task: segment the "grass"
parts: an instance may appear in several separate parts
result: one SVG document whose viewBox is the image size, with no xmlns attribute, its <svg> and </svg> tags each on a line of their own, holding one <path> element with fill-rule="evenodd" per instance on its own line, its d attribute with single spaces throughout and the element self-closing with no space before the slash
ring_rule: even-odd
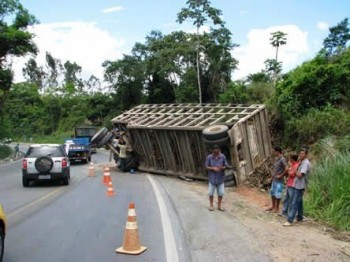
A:
<svg viewBox="0 0 350 262">
<path fill-rule="evenodd" d="M 71 137 L 71 132 L 65 132 L 63 133 L 55 133 L 51 135 L 44 135 L 36 136 L 32 136 L 32 139 L 28 139 L 28 138 L 25 140 L 21 139 L 20 141 L 22 142 L 29 143 L 37 143 L 41 144 L 48 143 L 59 144 L 63 144 L 65 140 L 66 139 Z"/>
<path fill-rule="evenodd" d="M 334 157 L 328 158 L 318 162 L 310 176 L 308 189 L 305 198 L 305 211 L 310 216 L 321 220 L 341 230 L 350 230 L 350 153 L 348 152 L 336 154 Z"/>
<path fill-rule="evenodd" d="M 0 145 L 0 160 L 3 159 L 7 158 L 8 157 L 12 154 L 12 150 L 9 146 L 5 145 Z"/>
</svg>

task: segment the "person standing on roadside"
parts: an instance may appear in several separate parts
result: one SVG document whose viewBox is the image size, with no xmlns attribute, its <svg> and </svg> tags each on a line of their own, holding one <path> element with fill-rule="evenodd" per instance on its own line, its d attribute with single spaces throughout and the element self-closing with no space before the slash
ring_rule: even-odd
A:
<svg viewBox="0 0 350 262">
<path fill-rule="evenodd" d="M 272 176 L 272 182 L 270 190 L 270 192 L 272 203 L 271 207 L 270 207 L 265 211 L 271 211 L 275 213 L 278 213 L 279 209 L 279 207 L 282 196 L 284 185 L 284 177 L 285 175 L 288 171 L 288 166 L 285 158 L 283 157 L 282 148 L 278 146 L 274 147 L 274 153 L 276 157 L 276 160 L 274 164 L 274 168 Z"/>
<path fill-rule="evenodd" d="M 288 176 L 286 186 L 285 197 L 283 201 L 283 206 L 282 211 L 279 215 L 286 217 L 288 216 L 288 212 L 291 206 L 291 201 L 293 196 L 295 175 L 299 165 L 298 158 L 298 154 L 295 152 L 291 152 L 289 156 L 289 163 Z"/>
<path fill-rule="evenodd" d="M 117 147 L 118 145 L 119 149 L 119 153 L 120 165 L 120 170 L 124 172 L 126 171 L 126 150 L 127 148 L 126 143 L 122 137 L 120 137 L 118 141 Z"/>
<path fill-rule="evenodd" d="M 227 167 L 228 169 L 228 165 L 225 155 L 221 153 L 220 147 L 216 145 L 213 146 L 212 154 L 209 154 L 206 159 L 206 169 L 208 170 L 209 184 L 209 203 L 210 201 L 209 211 L 214 211 L 213 203 L 215 190 L 217 191 L 218 199 L 218 210 L 225 211 L 225 210 L 222 206 L 222 201 L 224 194 L 224 179 L 225 175 L 224 171 Z"/>
<path fill-rule="evenodd" d="M 18 158 L 19 156 L 19 145 L 18 142 L 14 148 L 15 158 Z"/>
<path fill-rule="evenodd" d="M 283 226 L 291 226 L 296 216 L 298 222 L 303 222 L 303 195 L 306 188 L 311 166 L 307 156 L 309 151 L 305 148 L 300 150 L 299 157 L 300 164 L 297 170 L 296 175 L 294 182 L 294 190 L 290 210 L 288 214 L 287 222 L 284 223 Z"/>
</svg>

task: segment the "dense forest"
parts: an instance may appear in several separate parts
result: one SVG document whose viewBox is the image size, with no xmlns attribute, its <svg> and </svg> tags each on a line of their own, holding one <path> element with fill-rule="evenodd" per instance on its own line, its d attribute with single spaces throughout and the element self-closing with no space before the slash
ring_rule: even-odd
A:
<svg viewBox="0 0 350 262">
<path fill-rule="evenodd" d="M 76 125 L 87 124 L 108 126 L 111 118 L 123 111 L 141 103 L 266 103 L 270 117 L 270 124 L 274 142 L 295 150 L 302 145 L 310 146 L 315 157 L 322 159 L 321 164 L 316 166 L 306 203 L 306 208 L 309 213 L 343 229 L 349 229 L 350 202 L 347 191 L 350 185 L 349 147 L 350 117 L 350 49 L 348 45 L 350 34 L 348 17 L 329 29 L 329 35 L 323 40 L 323 48 L 312 58 L 287 73 L 282 74 L 283 61 L 278 60 L 278 50 L 288 43 L 288 35 L 282 32 L 272 32 L 270 40 L 276 51 L 276 57 L 265 60 L 265 68 L 238 81 L 233 81 L 230 76 L 240 63 L 232 55 L 232 50 L 238 45 L 233 42 L 232 32 L 225 26 L 221 10 L 214 8 L 209 1 L 187 0 L 187 6 L 177 13 L 177 22 L 191 21 L 196 33 L 177 31 L 165 34 L 159 31 L 152 31 L 147 35 L 142 43 L 135 43 L 130 53 L 115 61 L 106 61 L 101 65 L 104 69 L 104 79 L 98 79 L 93 75 L 87 80 L 81 79 L 82 67 L 73 61 L 63 61 L 46 52 L 46 65 L 39 65 L 35 55 L 39 52 L 27 27 L 37 23 L 37 19 L 26 10 L 18 0 L 7 0 L 0 3 L 0 138 L 9 137 L 20 140 L 25 140 L 32 136 L 37 141 L 45 137 L 50 141 L 62 140 L 64 136 L 68 136 Z M 31 55 L 22 71 L 26 81 L 22 83 L 13 83 L 13 74 L 10 61 L 12 57 Z M 210 30 L 205 32 L 199 30 L 205 24 L 210 26 Z"/>
</svg>

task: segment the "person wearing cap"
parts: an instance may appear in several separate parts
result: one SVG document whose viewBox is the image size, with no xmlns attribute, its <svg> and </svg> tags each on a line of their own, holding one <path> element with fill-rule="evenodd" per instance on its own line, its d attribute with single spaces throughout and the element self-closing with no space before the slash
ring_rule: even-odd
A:
<svg viewBox="0 0 350 262">
<path fill-rule="evenodd" d="M 209 211 L 214 211 L 213 203 L 215 190 L 217 191 L 218 199 L 218 210 L 225 211 L 225 210 L 222 206 L 222 201 L 224 194 L 224 179 L 225 175 L 224 170 L 228 168 L 228 164 L 225 155 L 221 153 L 220 146 L 214 145 L 212 149 L 212 153 L 207 156 L 206 161 L 206 169 L 208 170 L 209 184 L 209 203 L 210 201 Z"/>
</svg>

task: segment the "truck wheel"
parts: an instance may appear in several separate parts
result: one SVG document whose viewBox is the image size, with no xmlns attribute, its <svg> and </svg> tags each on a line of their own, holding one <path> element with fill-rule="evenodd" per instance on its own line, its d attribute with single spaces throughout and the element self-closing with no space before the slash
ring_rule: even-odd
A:
<svg viewBox="0 0 350 262">
<path fill-rule="evenodd" d="M 138 160 L 139 160 L 136 154 L 132 153 L 128 154 L 127 155 L 125 161 L 125 170 L 123 170 L 121 171 L 127 172 L 131 169 L 137 169 L 138 167 Z"/>
<path fill-rule="evenodd" d="M 22 177 L 22 183 L 23 187 L 28 187 L 30 183 L 30 181 L 28 179 L 23 176 Z"/>
<path fill-rule="evenodd" d="M 206 128 L 202 131 L 203 137 L 208 140 L 218 140 L 224 138 L 228 136 L 228 134 L 227 132 L 229 128 L 227 126 L 223 125 L 214 125 Z"/>
<path fill-rule="evenodd" d="M 100 148 L 107 144 L 113 137 L 114 136 L 111 132 L 107 132 L 107 134 L 103 137 L 101 139 L 99 143 L 97 143 L 97 147 Z"/>
<path fill-rule="evenodd" d="M 233 187 L 237 185 L 236 183 L 236 179 L 234 171 L 231 168 L 229 171 L 228 169 L 225 173 L 224 183 L 225 187 Z"/>
<path fill-rule="evenodd" d="M 103 137 L 107 134 L 108 130 L 106 127 L 104 127 L 100 129 L 91 139 L 91 143 L 94 144 L 98 144 Z"/>
<path fill-rule="evenodd" d="M 203 140 L 206 145 L 209 146 L 217 145 L 218 146 L 228 145 L 230 143 L 230 139 L 227 135 L 226 137 L 220 139 L 214 140 L 209 140 L 204 138 Z"/>
</svg>

